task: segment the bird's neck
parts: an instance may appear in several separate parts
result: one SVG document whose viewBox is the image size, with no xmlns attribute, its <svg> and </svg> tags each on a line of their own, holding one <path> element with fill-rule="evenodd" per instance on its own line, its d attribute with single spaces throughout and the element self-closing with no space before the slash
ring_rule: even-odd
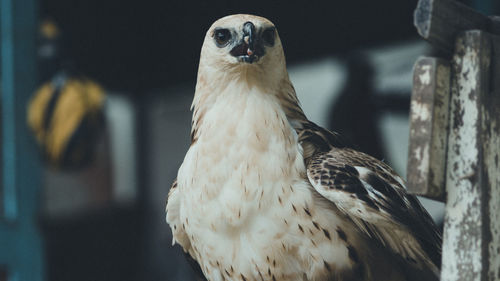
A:
<svg viewBox="0 0 500 281">
<path fill-rule="evenodd" d="M 257 197 L 263 194 L 268 195 L 257 205 L 253 203 L 241 210 L 241 217 L 225 220 L 232 228 L 244 224 L 245 218 L 261 207 L 265 208 L 272 205 L 266 198 L 275 198 L 270 196 L 283 187 L 292 184 L 289 179 L 303 178 L 305 171 L 303 159 L 301 155 L 297 135 L 279 101 L 275 95 L 262 92 L 257 88 L 246 88 L 233 86 L 230 91 L 221 92 L 219 97 L 204 114 L 202 120 L 197 121 L 196 138 L 190 149 L 188 160 L 184 160 L 193 164 L 189 167 L 197 167 L 187 175 L 185 179 L 180 175 L 179 179 L 190 183 L 191 188 L 199 187 L 198 191 L 192 191 L 199 199 L 209 202 L 218 196 L 224 196 L 227 192 L 235 203 L 227 207 L 237 212 L 225 211 L 221 213 L 223 217 L 238 213 L 240 199 L 245 198 L 252 202 L 258 202 Z M 198 182 L 210 184 L 197 184 Z"/>
<path fill-rule="evenodd" d="M 215 77 L 198 76 L 196 91 L 192 106 L 193 113 L 192 126 L 192 142 L 196 141 L 202 130 L 214 129 L 218 127 L 207 120 L 207 115 L 214 116 L 221 116 L 232 119 L 247 116 L 249 112 L 255 111 L 258 116 L 253 120 L 246 120 L 250 122 L 257 122 L 256 126 L 259 126 L 260 121 L 260 127 L 271 120 L 268 115 L 274 115 L 283 113 L 287 124 L 297 124 L 305 120 L 307 120 L 300 106 L 293 87 L 286 71 L 272 79 L 265 78 L 254 69 L 249 68 L 240 71 L 236 76 L 231 72 L 225 74 L 221 76 Z M 262 120 L 261 116 L 267 116 L 268 119 Z M 269 111 L 269 114 L 264 114 L 265 109 Z M 242 119 L 241 124 L 246 124 Z M 251 107 L 258 104 L 258 107 Z"/>
<path fill-rule="evenodd" d="M 206 138 L 211 138 L 216 134 L 221 134 L 228 138 L 236 137 L 241 141 L 248 135 L 252 135 L 256 138 L 255 141 L 266 142 L 266 137 L 263 135 L 269 135 L 276 132 L 281 134 L 281 130 L 290 128 L 288 120 L 275 93 L 260 87 L 254 87 L 244 81 L 234 81 L 233 83 L 220 90 L 216 98 L 212 100 L 207 108 L 199 107 L 195 107 L 193 115 L 193 126 L 196 126 L 197 135 Z M 198 109 L 204 114 L 198 114 Z M 292 132 L 287 132 L 288 136 Z"/>
</svg>

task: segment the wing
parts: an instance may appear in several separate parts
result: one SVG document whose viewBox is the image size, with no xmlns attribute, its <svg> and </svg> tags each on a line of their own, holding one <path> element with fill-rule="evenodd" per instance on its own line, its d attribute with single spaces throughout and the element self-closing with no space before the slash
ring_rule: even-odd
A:
<svg viewBox="0 0 500 281">
<path fill-rule="evenodd" d="M 403 180 L 387 165 L 372 157 L 348 147 L 337 135 L 309 122 L 298 129 L 299 140 L 303 146 L 308 178 L 317 192 L 330 201 L 353 222 L 358 229 L 407 261 L 419 268 L 429 268 L 436 273 L 439 271 L 441 255 L 441 236 L 435 224 L 415 196 L 408 194 L 405 189 Z"/>
<path fill-rule="evenodd" d="M 170 226 L 172 231 L 173 237 L 173 245 L 177 241 L 179 245 L 182 245 L 185 257 L 187 261 L 193 270 L 196 276 L 196 280 L 201 281 L 206 280 L 198 263 L 191 255 L 187 252 L 186 247 L 190 247 L 190 243 L 188 238 L 186 234 L 180 226 L 179 219 L 179 202 L 178 195 L 177 180 L 174 181 L 169 191 L 167 199 L 166 208 L 166 221 Z"/>
</svg>

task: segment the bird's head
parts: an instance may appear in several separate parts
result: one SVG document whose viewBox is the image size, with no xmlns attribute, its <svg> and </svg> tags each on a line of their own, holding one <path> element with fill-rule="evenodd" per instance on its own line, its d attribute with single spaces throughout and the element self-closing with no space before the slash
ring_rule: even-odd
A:
<svg viewBox="0 0 500 281">
<path fill-rule="evenodd" d="M 305 118 L 303 114 L 287 72 L 285 58 L 281 42 L 274 24 L 265 18 L 252 15 L 238 14 L 224 17 L 214 22 L 207 32 L 202 47 L 195 94 L 192 105 L 193 113 L 193 119 L 192 136 L 193 140 L 197 139 L 202 121 L 205 114 L 217 101 L 230 97 L 238 99 L 249 95 L 240 95 L 240 93 L 256 92 L 275 97 L 282 106 L 286 113 L 296 119 Z M 222 94 L 226 98 L 219 99 Z"/>
<path fill-rule="evenodd" d="M 258 16 L 238 14 L 224 17 L 214 22 L 206 34 L 202 48 L 200 59 L 200 71 L 204 71 L 204 68 L 221 72 L 239 74 L 243 70 L 247 73 L 260 73 L 267 76 L 272 75 L 272 72 L 281 72 L 285 71 L 285 60 L 281 43 L 276 29 L 273 23 L 266 19 Z"/>
</svg>

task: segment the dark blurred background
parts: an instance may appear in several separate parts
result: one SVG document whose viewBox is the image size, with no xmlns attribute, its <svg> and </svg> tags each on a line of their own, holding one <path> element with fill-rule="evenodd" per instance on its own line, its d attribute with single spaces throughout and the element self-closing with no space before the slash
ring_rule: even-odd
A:
<svg viewBox="0 0 500 281">
<path fill-rule="evenodd" d="M 89 0 L 85 1 L 43 0 L 40 9 L 42 15 L 50 16 L 61 25 L 67 44 L 76 63 L 83 72 L 94 77 L 111 89 L 137 93 L 160 88 L 179 82 L 192 82 L 196 77 L 198 59 L 205 32 L 215 20 L 226 15 L 237 13 L 249 13 L 264 16 L 272 21 L 277 25 L 289 63 L 304 61 L 335 53 L 348 52 L 363 46 L 372 46 L 403 39 L 415 38 L 416 34 L 412 22 L 412 14 L 417 1 L 388 0 L 381 3 L 377 1 L 270 1 L 257 0 L 249 2 L 231 1 L 149 1 Z"/>
<path fill-rule="evenodd" d="M 16 111 L 20 118 L 13 125 L 22 128 L 29 124 L 23 148 L 35 152 L 20 160 L 40 163 L 33 177 L 38 195 L 31 205 L 35 219 L 26 222 L 35 227 L 30 237 L 40 240 L 41 248 L 18 246 L 32 254 L 41 255 L 41 267 L 32 270 L 42 278 L 16 280 L 84 281 L 193 280 L 191 271 L 178 247 L 171 247 L 172 236 L 165 220 L 165 201 L 171 183 L 189 145 L 190 103 L 194 92 L 200 48 L 206 31 L 217 18 L 234 13 L 250 13 L 266 17 L 276 24 L 285 50 L 290 75 L 306 113 L 311 120 L 343 134 L 360 149 L 388 162 L 401 174 L 405 174 L 408 137 L 408 115 L 413 64 L 418 56 L 439 53 L 419 38 L 413 25 L 413 14 L 417 0 L 289 1 L 219 1 L 41 0 L 34 3 L 35 14 L 26 13 L 26 20 L 20 7 L 14 19 L 33 25 L 33 40 L 16 44 L 30 44 L 36 55 L 36 70 L 31 76 L 34 87 L 27 95 L 30 106 Z M 469 0 L 464 3 L 486 14 L 499 14 L 500 2 L 496 0 Z M 15 274 L 17 264 L 23 264 L 23 258 L 13 259 L 12 266 L 3 266 L 0 252 L 0 281 L 15 278 Z M 49 129 L 70 118 L 64 112 L 81 113 L 67 134 Z M 59 139 L 68 140 L 60 156 L 52 156 L 47 135 Z M 428 201 L 423 202 L 438 223 L 442 220 L 442 205 Z M 0 209 L 9 204 L 8 182 L 4 181 L 0 190 Z M 0 0 L 3 36 L 9 26 L 5 26 L 6 6 L 14 0 Z M 2 234 L 15 226 L 0 220 L 0 244 L 10 239 Z M 62 99 L 73 100 L 71 109 L 59 109 Z M 7 44 L 2 36 L 2 63 L 5 63 Z M 88 106 L 88 100 L 95 100 L 95 107 L 81 106 L 81 97 Z M 9 67 L 3 67 L 0 78 L 8 77 Z M 48 21 L 49 25 L 41 37 L 39 28 Z M 16 253 L 1 249 L 8 260 Z M 2 103 L 6 104 L 8 94 L 3 87 Z M 3 114 L 3 128 L 12 122 Z M 3 145 L 3 154 L 10 151 Z M 4 138 L 10 131 L 3 129 Z"/>
</svg>

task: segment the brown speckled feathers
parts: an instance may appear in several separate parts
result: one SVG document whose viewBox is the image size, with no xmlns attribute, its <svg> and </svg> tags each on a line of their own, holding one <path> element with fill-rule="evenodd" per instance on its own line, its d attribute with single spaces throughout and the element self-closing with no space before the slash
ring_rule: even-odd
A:
<svg viewBox="0 0 500 281">
<path fill-rule="evenodd" d="M 399 176 L 386 164 L 366 154 L 355 150 L 348 146 L 338 134 L 330 132 L 309 121 L 305 121 L 297 130 L 299 135 L 299 141 L 304 148 L 304 153 L 308 176 L 316 189 L 322 194 L 341 194 L 341 196 L 325 196 L 342 211 L 369 237 L 403 258 L 409 263 L 421 268 L 428 268 L 437 273 L 441 262 L 441 235 L 431 218 L 415 197 L 407 193 Z M 410 235 L 416 239 L 403 240 L 397 236 L 403 232 Z M 347 207 L 361 205 L 363 209 Z"/>
<path fill-rule="evenodd" d="M 308 120 L 302 110 L 287 72 L 284 52 L 275 25 L 267 19 L 251 15 L 231 15 L 218 20 L 207 31 L 201 52 L 196 90 L 192 105 L 193 115 L 191 143 L 169 194 L 167 202 L 167 221 L 173 233 L 173 243 L 180 245 L 202 280 L 219 281 L 231 280 L 250 281 L 398 281 L 438 281 L 441 253 L 441 237 L 434 223 L 415 197 L 406 193 L 404 181 L 386 164 L 352 148 L 337 134 L 320 127 Z"/>
</svg>

